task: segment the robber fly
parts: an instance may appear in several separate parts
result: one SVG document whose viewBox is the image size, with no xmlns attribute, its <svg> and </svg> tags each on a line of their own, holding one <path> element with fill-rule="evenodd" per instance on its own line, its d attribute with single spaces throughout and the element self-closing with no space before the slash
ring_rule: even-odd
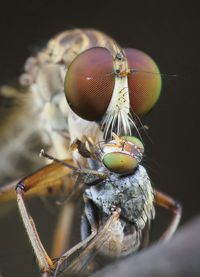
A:
<svg viewBox="0 0 200 277">
<path fill-rule="evenodd" d="M 152 189 L 146 170 L 139 164 L 142 158 L 144 149 L 142 142 L 131 134 L 136 127 L 136 122 L 139 117 L 149 112 L 159 98 L 161 87 L 161 75 L 156 64 L 147 54 L 135 49 L 122 49 L 113 39 L 98 31 L 90 29 L 65 31 L 49 41 L 46 48 L 41 51 L 34 57 L 29 58 L 25 65 L 25 72 L 20 78 L 20 83 L 25 89 L 25 95 L 20 94 L 19 98 L 26 102 L 29 112 L 26 116 L 32 118 L 31 131 L 27 133 L 30 137 L 33 133 L 41 138 L 41 144 L 48 146 L 48 154 L 42 152 L 43 156 L 53 159 L 53 163 L 34 173 L 24 178 L 17 184 L 16 191 L 19 210 L 43 276 L 56 275 L 66 267 L 65 261 L 79 249 L 83 250 L 81 254 L 84 260 L 95 247 L 99 252 L 112 257 L 128 255 L 147 243 L 150 222 L 154 217 L 154 210 L 153 201 L 173 211 L 174 215 L 172 222 L 163 237 L 168 239 L 173 234 L 180 220 L 181 208 L 174 200 L 157 191 Z M 31 196 L 58 192 L 63 186 L 68 195 L 67 208 L 75 203 L 77 195 L 83 195 L 85 206 L 81 227 L 82 241 L 64 254 L 60 256 L 63 251 L 55 242 L 60 258 L 52 260 L 46 252 L 41 242 L 34 223 L 27 210 L 24 201 L 24 195 Z M 0 202 L 6 201 L 14 197 L 13 185 L 4 187 L 0 191 Z M 67 271 L 73 271 L 77 268 L 77 258 L 67 267 Z M 4 96 L 12 92 L 11 88 L 4 89 Z M 98 146 L 101 141 L 102 145 Z M 69 148 L 72 143 L 73 147 Z"/>
<path fill-rule="evenodd" d="M 122 49 L 114 40 L 103 33 L 90 29 L 77 29 L 69 31 L 62 32 L 49 41 L 46 47 L 39 52 L 36 56 L 28 58 L 24 66 L 25 72 L 19 77 L 20 89 L 7 86 L 3 86 L 0 93 L 1 101 L 7 109 L 1 115 L 1 137 L 0 144 L 2 161 L 0 167 L 1 172 L 11 176 L 17 176 L 16 172 L 23 172 L 22 168 L 18 168 L 20 163 L 16 157 L 21 157 L 27 166 L 29 159 L 34 158 L 35 162 L 39 163 L 34 152 L 32 145 L 39 140 L 39 145 L 44 145 L 48 147 L 50 153 L 61 159 L 70 158 L 69 145 L 77 138 L 81 139 L 83 134 L 90 137 L 95 141 L 111 137 L 111 132 L 115 131 L 118 135 L 131 134 L 138 118 L 148 112 L 154 105 L 159 97 L 161 88 L 161 76 L 158 68 L 154 61 L 146 54 L 136 49 Z M 15 140 L 7 139 L 11 137 Z"/>
</svg>

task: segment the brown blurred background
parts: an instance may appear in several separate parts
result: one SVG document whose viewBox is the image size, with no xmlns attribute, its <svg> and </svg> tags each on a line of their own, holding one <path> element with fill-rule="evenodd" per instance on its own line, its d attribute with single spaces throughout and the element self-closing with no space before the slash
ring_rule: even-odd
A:
<svg viewBox="0 0 200 277">
<path fill-rule="evenodd" d="M 22 72 L 25 59 L 46 43 L 50 37 L 63 30 L 78 27 L 82 28 L 91 27 L 104 31 L 113 37 L 124 47 L 133 47 L 144 51 L 154 58 L 163 73 L 174 73 L 179 76 L 175 78 L 165 77 L 161 97 L 155 108 L 142 122 L 150 127 L 149 138 L 144 134 L 146 150 L 146 157 L 144 164 L 148 170 L 152 180 L 153 185 L 176 198 L 182 203 L 184 211 L 181 225 L 188 221 L 200 211 L 199 162 L 199 140 L 200 70 L 200 45 L 199 40 L 200 27 L 199 8 L 198 1 L 133 1 L 128 0 L 119 2 L 115 0 L 105 1 L 66 1 L 62 0 L 54 1 L 43 0 L 25 1 L 8 0 L 1 3 L 0 30 L 0 85 L 9 82 Z M 14 209 L 0 218 L 0 271 L 4 277 L 17 276 L 39 276 L 33 255 L 15 205 L 13 203 Z M 39 226 L 39 230 L 47 248 L 50 249 L 51 236 L 56 219 L 58 210 L 53 200 L 45 204 L 39 199 L 31 202 L 32 214 Z M 169 219 L 168 214 L 161 211 L 152 228 L 153 237 L 157 237 L 162 231 Z M 77 223 L 73 228 L 79 228 Z"/>
</svg>

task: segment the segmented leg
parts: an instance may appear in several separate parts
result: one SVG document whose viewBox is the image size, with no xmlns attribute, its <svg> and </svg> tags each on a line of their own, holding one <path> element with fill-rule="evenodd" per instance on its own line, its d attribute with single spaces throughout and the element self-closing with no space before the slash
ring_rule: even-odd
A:
<svg viewBox="0 0 200 277">
<path fill-rule="evenodd" d="M 37 232 L 35 225 L 33 221 L 26 208 L 24 200 L 24 194 L 28 194 L 34 191 L 38 193 L 42 192 L 54 189 L 54 184 L 56 190 L 61 187 L 66 186 L 66 191 L 71 192 L 73 184 L 73 180 L 69 177 L 70 169 L 61 164 L 51 164 L 38 171 L 31 175 L 21 180 L 17 185 L 16 190 L 18 207 L 26 230 L 32 246 L 38 262 L 40 270 L 45 277 L 50 275 L 50 271 L 54 270 L 55 266 L 53 262 L 45 250 Z"/>
<path fill-rule="evenodd" d="M 181 205 L 177 201 L 161 192 L 154 189 L 154 197 L 155 203 L 169 210 L 173 213 L 173 217 L 168 227 L 160 239 L 162 240 L 166 240 L 170 239 L 176 230 L 179 224 L 181 217 L 182 213 L 182 209 Z"/>
<path fill-rule="evenodd" d="M 67 261 L 67 259 L 77 251 L 82 248 L 86 246 L 96 235 L 97 233 L 97 229 L 96 231 L 91 233 L 86 239 L 78 243 L 73 247 L 61 256 L 57 262 L 56 270 L 55 271 L 53 276 L 56 277 L 58 273 L 60 270 L 61 265 L 66 261 Z"/>
<path fill-rule="evenodd" d="M 87 197 L 84 197 L 85 208 L 83 217 L 84 221 L 84 227 L 82 224 L 81 229 L 81 233 L 82 241 L 77 244 L 65 253 L 60 257 L 57 263 L 57 266 L 55 271 L 54 276 L 58 276 L 57 275 L 60 270 L 61 265 L 64 264 L 71 255 L 80 249 L 83 248 L 96 236 L 98 228 L 97 222 L 95 218 L 95 214 L 92 206 L 90 202 Z M 90 229 L 90 233 L 89 231 L 85 229 Z M 85 257 L 86 258 L 87 254 Z M 87 224 L 86 222 L 87 220 Z"/>
<path fill-rule="evenodd" d="M 72 261 L 72 262 L 67 268 L 65 272 L 70 274 L 73 273 L 82 273 L 83 266 L 83 262 L 84 262 L 86 256 L 91 255 L 89 254 L 94 255 L 93 251 L 94 251 L 98 252 L 100 247 L 102 247 L 106 242 L 112 235 L 112 226 L 114 223 L 114 226 L 119 219 L 121 213 L 121 209 L 117 209 L 117 210 L 113 212 L 111 216 L 108 219 L 103 227 L 99 229 L 96 235 L 83 250 L 77 258 Z"/>
<path fill-rule="evenodd" d="M 45 274 L 44 277 L 52 268 L 53 270 L 53 263 L 52 261 L 46 252 L 41 242 L 34 223 L 33 220 L 28 213 L 28 212 L 25 205 L 23 196 L 25 188 L 24 184 L 20 182 L 17 186 L 16 190 L 17 196 L 17 201 L 20 213 L 27 232 L 29 238 L 34 251 L 39 265 L 40 270 Z"/>
</svg>

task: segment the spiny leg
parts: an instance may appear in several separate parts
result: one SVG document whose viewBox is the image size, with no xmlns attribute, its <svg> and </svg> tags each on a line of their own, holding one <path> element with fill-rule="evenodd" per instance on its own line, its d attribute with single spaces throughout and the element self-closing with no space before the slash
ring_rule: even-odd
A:
<svg viewBox="0 0 200 277">
<path fill-rule="evenodd" d="M 82 184 L 92 185 L 96 183 L 100 182 L 106 178 L 107 174 L 103 172 L 95 171 L 97 170 L 85 169 L 86 168 L 81 169 L 73 166 L 70 166 L 71 169 L 73 169 L 73 174 L 74 174 L 78 175 L 77 179 L 70 194 L 69 194 L 67 198 L 63 203 L 65 203 L 72 199 L 78 189 L 82 188 Z M 70 256 L 79 249 L 83 247 L 95 236 L 97 232 L 97 228 L 96 223 L 91 223 L 91 234 L 83 241 L 76 245 L 64 254 L 57 260 L 56 264 L 57 264 L 56 268 L 54 272 L 54 276 L 56 276 L 58 272 L 59 270 L 60 272 L 60 266 L 64 264 L 64 263 L 68 258 Z M 62 165 L 66 166 L 65 162 L 62 161 L 46 153 L 45 153 L 43 149 L 41 152 L 41 156 L 45 157 L 51 160 L 52 160 L 60 165 Z M 63 241 L 65 237 L 61 236 L 64 238 L 60 239 Z M 59 231 L 58 231 L 58 237 L 59 235 Z M 64 224 L 62 221 L 62 225 Z M 69 168 L 68 164 L 67 165 Z"/>
<path fill-rule="evenodd" d="M 66 190 L 70 191 L 72 188 L 72 179 L 68 176 L 71 171 L 72 170 L 60 164 L 51 164 L 38 171 L 31 175 L 21 180 L 17 185 L 16 190 L 18 207 L 24 224 L 29 238 L 35 254 L 41 271 L 43 276 L 49 276 L 51 270 L 55 269 L 55 265 L 46 252 L 40 239 L 38 234 L 34 223 L 26 208 L 24 200 L 24 194 L 33 191 L 37 192 L 44 191 L 44 188 L 48 190 L 49 186 L 53 184 L 58 185 L 64 185 L 68 180 L 68 186 Z"/>
<path fill-rule="evenodd" d="M 46 252 L 41 242 L 34 223 L 27 210 L 25 205 L 24 198 L 24 192 L 27 195 L 39 195 L 43 194 L 51 188 L 51 192 L 55 185 L 56 190 L 61 187 L 65 184 L 67 178 L 72 181 L 67 184 L 67 188 L 66 192 L 70 193 L 73 191 L 73 196 L 79 192 L 81 192 L 76 188 L 75 192 L 73 190 L 72 179 L 69 175 L 72 169 L 74 174 L 82 175 L 85 183 L 95 182 L 104 179 L 108 176 L 104 173 L 93 170 L 87 169 L 80 169 L 75 166 L 72 161 L 62 161 L 55 158 L 49 155 L 42 151 L 41 154 L 43 156 L 51 159 L 56 162 L 51 164 L 23 179 L 19 182 L 16 188 L 17 200 L 20 213 L 32 246 L 39 264 L 39 267 L 43 274 L 43 276 L 49 276 L 50 272 L 55 270 L 56 264 L 50 258 Z M 80 243 L 70 250 L 67 256 L 71 255 L 73 253 L 78 249 L 85 245 L 94 237 L 96 233 L 92 233 L 85 241 Z"/>
<path fill-rule="evenodd" d="M 182 212 L 182 208 L 179 202 L 178 202 L 172 198 L 165 194 L 161 192 L 154 189 L 154 200 L 156 204 L 169 210 L 173 213 L 173 217 L 169 225 L 166 230 L 163 234 L 160 239 L 162 240 L 166 240 L 170 239 L 176 230 L 179 224 L 181 218 Z"/>
</svg>

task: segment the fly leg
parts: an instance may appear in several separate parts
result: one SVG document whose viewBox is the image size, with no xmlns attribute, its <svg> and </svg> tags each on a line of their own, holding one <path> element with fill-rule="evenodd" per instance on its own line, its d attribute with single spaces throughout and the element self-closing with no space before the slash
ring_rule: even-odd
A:
<svg viewBox="0 0 200 277">
<path fill-rule="evenodd" d="M 173 217 L 169 225 L 166 230 L 161 237 L 160 240 L 166 240 L 170 239 L 176 230 L 179 224 L 181 218 L 182 212 L 182 208 L 179 202 L 178 202 L 172 198 L 161 192 L 154 189 L 154 199 L 155 203 L 162 207 L 167 209 L 171 211 L 173 215 Z"/>
<path fill-rule="evenodd" d="M 54 239 L 52 256 L 56 257 L 60 256 L 64 258 L 63 254 L 65 250 L 69 248 L 70 228 L 71 230 L 73 216 L 75 207 L 74 195 L 83 190 L 86 185 L 91 186 L 104 180 L 108 176 L 104 173 L 89 169 L 77 169 L 73 173 L 78 175 L 76 180 L 71 191 L 67 196 L 67 198 L 63 201 L 64 207 L 60 217 L 58 223 L 54 236 Z M 90 207 L 89 201 L 84 198 L 85 202 L 85 212 L 83 218 L 84 224 L 81 224 L 81 226 L 86 226 L 82 228 L 86 228 L 88 224 L 88 231 L 81 231 L 81 236 L 82 234 L 81 240 L 85 240 L 89 235 L 97 230 L 97 225 L 93 217 L 94 212 L 92 211 L 92 207 Z"/>
<path fill-rule="evenodd" d="M 63 210 L 59 219 L 57 227 L 54 236 L 53 249 L 52 253 L 54 257 L 62 256 L 57 259 L 58 263 L 57 267 L 58 269 L 62 263 L 63 267 L 63 262 L 67 260 L 67 258 L 73 254 L 76 250 L 70 252 L 71 250 L 63 254 L 64 250 L 68 249 L 69 244 L 69 240 L 73 217 L 75 205 L 74 196 L 75 198 L 78 192 L 82 191 L 85 185 L 92 185 L 102 181 L 107 177 L 107 174 L 98 171 L 85 168 L 81 168 L 70 166 L 71 169 L 73 169 L 73 175 L 78 175 L 72 189 L 64 201 L 60 202 L 65 205 L 64 206 Z M 49 159 L 60 165 L 69 166 L 69 164 L 66 165 L 65 162 L 54 157 L 41 150 L 41 156 Z"/>
<path fill-rule="evenodd" d="M 54 257 L 58 257 L 66 251 L 66 249 L 69 249 L 69 241 L 72 223 L 73 216 L 75 208 L 74 194 L 76 195 L 77 190 L 81 191 L 86 184 L 91 185 L 99 182 L 107 176 L 104 173 L 93 170 L 87 169 L 79 169 L 79 174 L 74 185 L 72 190 L 63 203 L 64 205 L 63 209 L 60 216 L 56 230 L 54 234 L 54 238 L 52 256 Z M 81 239 L 83 240 L 87 238 L 91 233 L 91 232 L 96 231 L 97 228 L 95 220 L 93 218 L 93 214 L 92 207 L 90 207 L 88 200 L 84 199 L 85 201 L 85 210 L 84 214 L 82 218 L 83 224 L 81 224 Z M 82 230 L 82 228 L 85 229 L 86 230 Z"/>
<path fill-rule="evenodd" d="M 50 276 L 50 273 L 55 267 L 54 263 L 48 255 L 44 248 L 37 231 L 36 227 L 32 218 L 29 214 L 25 205 L 24 199 L 24 195 L 35 194 L 33 195 L 38 195 L 42 194 L 46 191 L 57 189 L 67 184 L 67 189 L 69 192 L 72 188 L 72 179 L 68 176 L 72 169 L 60 164 L 55 164 L 55 163 L 47 166 L 23 179 L 17 184 L 16 189 L 17 200 L 19 211 L 27 233 L 39 265 L 39 267 L 42 273 L 42 276 Z"/>
<path fill-rule="evenodd" d="M 20 213 L 29 238 L 35 254 L 39 265 L 39 267 L 43 274 L 43 276 L 48 276 L 48 274 L 53 267 L 53 263 L 43 246 L 38 234 L 33 220 L 30 215 L 29 215 L 24 202 L 24 196 L 25 187 L 23 183 L 19 183 L 17 186 L 16 191 L 17 197 L 17 201 Z"/>
<path fill-rule="evenodd" d="M 81 237 L 82 241 L 77 244 L 61 256 L 57 262 L 56 270 L 55 271 L 53 276 L 57 276 L 57 274 L 61 271 L 65 270 L 67 259 L 76 252 L 81 249 L 86 247 L 89 242 L 96 236 L 98 230 L 97 223 L 96 219 L 94 215 L 95 214 L 93 209 L 94 209 L 87 197 L 84 197 L 85 208 L 83 218 L 82 216 L 81 229 Z M 84 257 L 84 261 L 78 266 L 81 268 L 82 266 L 81 264 L 86 264 L 83 262 L 89 257 L 86 257 L 87 255 Z M 78 267 L 74 270 L 78 271 Z M 72 273 L 71 271 L 70 274 Z"/>
<path fill-rule="evenodd" d="M 83 264 L 84 266 L 83 261 L 85 261 L 85 257 L 92 257 L 97 254 L 101 247 L 107 242 L 110 237 L 112 237 L 112 226 L 114 226 L 119 219 L 121 213 L 120 209 L 115 210 L 112 214 L 101 228 L 100 228 L 95 236 L 81 252 L 76 259 L 73 260 L 65 272 L 71 274 L 71 273 L 75 273 L 79 272 L 82 277 Z M 92 272 L 87 272 L 90 273 Z"/>
</svg>

